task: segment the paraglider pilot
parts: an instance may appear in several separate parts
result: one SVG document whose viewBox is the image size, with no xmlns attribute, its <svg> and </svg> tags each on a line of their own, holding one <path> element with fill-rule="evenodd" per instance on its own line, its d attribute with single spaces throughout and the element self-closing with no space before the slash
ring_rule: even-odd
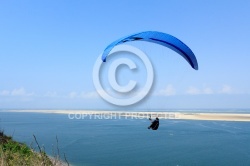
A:
<svg viewBox="0 0 250 166">
<path fill-rule="evenodd" d="M 151 124 L 148 128 L 148 129 L 157 130 L 159 126 L 159 119 L 157 116 L 156 118 L 153 122 L 150 116 L 149 120 L 151 121 Z"/>
</svg>

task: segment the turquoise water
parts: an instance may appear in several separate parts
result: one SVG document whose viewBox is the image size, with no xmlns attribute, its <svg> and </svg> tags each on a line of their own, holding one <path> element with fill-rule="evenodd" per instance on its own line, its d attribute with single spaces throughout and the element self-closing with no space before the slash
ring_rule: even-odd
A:
<svg viewBox="0 0 250 166">
<path fill-rule="evenodd" d="M 217 165 L 250 165 L 250 122 L 244 122 L 193 121 L 179 120 L 160 120 L 160 128 L 156 131 L 148 130 L 149 121 L 145 119 L 102 119 L 90 119 L 72 120 L 68 119 L 68 115 L 58 114 L 30 113 L 18 113 L 0 112 L 0 128 L 4 130 L 6 134 L 13 135 L 14 139 L 29 144 L 33 142 L 33 134 L 35 134 L 40 145 L 44 146 L 47 153 L 52 154 L 52 148 L 56 143 L 56 134 L 59 140 L 59 146 L 61 154 L 65 153 L 69 162 L 74 165 L 85 165 L 89 166 L 104 165 L 117 165 L 121 166 L 134 165 L 146 165 L 144 166 L 159 165 L 179 166 L 186 165 L 202 165 L 206 166 Z"/>
</svg>

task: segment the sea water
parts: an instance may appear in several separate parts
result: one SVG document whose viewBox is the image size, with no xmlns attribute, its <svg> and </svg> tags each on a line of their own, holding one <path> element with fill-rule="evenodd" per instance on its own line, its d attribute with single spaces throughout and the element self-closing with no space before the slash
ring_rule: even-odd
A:
<svg viewBox="0 0 250 166">
<path fill-rule="evenodd" d="M 178 166 L 187 165 L 201 165 L 205 166 L 218 165 L 250 165 L 250 122 L 206 121 L 176 120 L 171 119 L 167 120 L 160 120 L 160 126 L 157 131 L 147 130 L 150 123 L 147 119 L 125 118 L 94 119 L 87 118 L 70 120 L 67 114 L 26 113 L 0 111 L 0 127 L 7 135 L 12 135 L 14 139 L 36 148 L 33 135 L 35 135 L 40 146 L 43 146 L 48 154 L 53 156 L 53 151 L 57 151 L 56 144 L 56 135 L 58 139 L 59 149 L 62 160 L 64 152 L 70 164 L 79 166 L 84 165 L 89 166 L 108 165 L 106 166 L 115 165 L 123 166 L 132 165 L 145 165 L 143 166 L 160 165 Z"/>
</svg>

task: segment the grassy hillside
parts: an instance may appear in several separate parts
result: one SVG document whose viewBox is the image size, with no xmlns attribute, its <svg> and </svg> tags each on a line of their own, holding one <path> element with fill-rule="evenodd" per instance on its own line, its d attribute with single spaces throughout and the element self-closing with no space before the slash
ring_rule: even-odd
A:
<svg viewBox="0 0 250 166">
<path fill-rule="evenodd" d="M 34 136 L 36 143 L 37 143 L 39 152 L 37 152 L 26 145 L 25 144 L 14 141 L 10 136 L 6 136 L 1 130 L 0 133 L 0 166 L 48 166 L 52 166 L 67 165 L 58 160 L 58 156 L 55 158 L 48 157 L 45 152 L 41 149 L 35 137 L 36 136 Z"/>
</svg>

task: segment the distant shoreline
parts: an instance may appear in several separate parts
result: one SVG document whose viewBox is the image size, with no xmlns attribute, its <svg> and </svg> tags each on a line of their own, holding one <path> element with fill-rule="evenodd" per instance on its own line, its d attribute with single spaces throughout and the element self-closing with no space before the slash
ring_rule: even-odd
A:
<svg viewBox="0 0 250 166">
<path fill-rule="evenodd" d="M 212 113 L 206 112 L 208 113 L 202 112 L 202 113 L 187 111 L 189 112 L 165 112 L 161 111 L 157 112 L 141 111 L 114 111 L 84 110 L 9 110 L 4 112 L 11 112 L 42 113 L 65 114 L 69 114 L 72 118 L 75 115 L 80 115 L 89 116 L 94 115 L 99 116 L 97 115 L 107 116 L 126 117 L 130 117 L 142 119 L 147 118 L 152 115 L 152 118 L 157 117 L 161 119 L 170 119 L 191 120 L 203 120 L 224 121 L 239 121 L 250 122 L 250 113 L 221 113 Z"/>
</svg>

